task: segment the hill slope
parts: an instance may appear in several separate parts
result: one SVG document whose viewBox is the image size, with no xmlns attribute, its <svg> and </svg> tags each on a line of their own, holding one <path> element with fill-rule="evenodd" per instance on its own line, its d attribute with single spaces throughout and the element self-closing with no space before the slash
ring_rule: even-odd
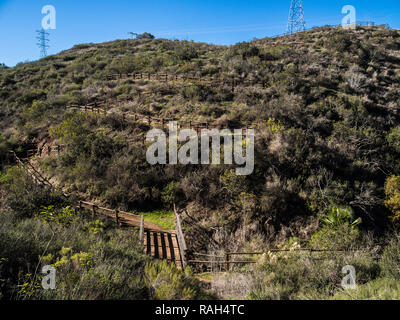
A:
<svg viewBox="0 0 400 320">
<path fill-rule="evenodd" d="M 57 179 L 66 190 L 83 194 L 89 199 L 97 199 L 112 206 L 126 209 L 168 206 L 174 201 L 190 208 L 190 212 L 206 227 L 222 226 L 232 231 L 243 225 L 254 231 L 271 232 L 271 227 L 291 226 L 289 234 L 298 235 L 300 227 L 308 237 L 315 228 L 306 229 L 312 220 L 336 207 L 351 207 L 357 217 L 362 217 L 364 228 L 384 229 L 392 213 L 384 205 L 386 179 L 392 175 L 399 175 L 400 130 L 399 126 L 400 62 L 400 31 L 373 27 L 358 28 L 355 32 L 324 27 L 290 36 L 258 40 L 226 47 L 183 41 L 155 40 L 124 40 L 107 43 L 82 45 L 36 62 L 19 65 L 13 69 L 0 69 L 0 143 L 23 153 L 34 146 L 62 143 L 66 145 L 66 152 L 59 156 L 43 157 L 40 161 L 43 170 Z M 256 161 L 254 173 L 246 178 L 234 175 L 230 166 L 150 166 L 146 161 L 141 137 L 151 127 L 134 121 L 121 121 L 121 112 L 164 118 L 211 122 L 222 128 L 254 128 L 256 132 Z M 74 111 L 67 107 L 74 104 L 83 105 L 96 101 L 106 101 L 105 107 L 114 113 L 103 117 Z M 147 73 L 168 74 L 170 81 L 166 82 L 146 77 Z M 171 79 L 172 75 L 198 77 L 189 81 Z M 130 73 L 142 73 L 141 79 L 122 76 Z"/>
</svg>

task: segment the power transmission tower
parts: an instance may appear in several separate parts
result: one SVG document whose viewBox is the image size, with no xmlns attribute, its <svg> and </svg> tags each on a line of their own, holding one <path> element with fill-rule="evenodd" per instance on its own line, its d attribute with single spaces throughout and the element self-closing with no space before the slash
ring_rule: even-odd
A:
<svg viewBox="0 0 400 320">
<path fill-rule="evenodd" d="M 303 8 L 302 0 L 292 0 L 291 2 L 291 6 L 289 16 L 287 30 L 287 34 L 292 34 L 298 32 L 305 31 L 304 11 Z"/>
<path fill-rule="evenodd" d="M 49 33 L 45 32 L 45 30 L 43 29 L 41 30 L 36 31 L 38 35 L 36 37 L 39 42 L 37 44 L 41 51 L 40 52 L 41 59 L 47 56 L 47 50 L 49 47 L 48 43 L 49 41 L 48 36 L 49 38 Z"/>
</svg>

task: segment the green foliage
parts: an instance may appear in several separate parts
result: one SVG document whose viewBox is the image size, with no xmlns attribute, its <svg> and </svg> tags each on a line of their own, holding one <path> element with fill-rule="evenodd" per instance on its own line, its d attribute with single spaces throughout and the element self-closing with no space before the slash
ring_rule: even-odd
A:
<svg viewBox="0 0 400 320">
<path fill-rule="evenodd" d="M 53 223 L 53 222 L 64 225 L 68 225 L 73 221 L 74 217 L 74 210 L 69 206 L 60 209 L 56 209 L 53 204 L 49 206 L 45 207 L 43 206 L 39 214 L 40 218 L 44 221 L 48 223 Z"/>
<path fill-rule="evenodd" d="M 187 300 L 200 299 L 203 297 L 201 293 L 199 282 L 195 279 L 193 279 L 186 275 L 181 273 L 175 266 L 164 261 L 157 263 L 150 263 L 145 265 L 145 273 L 148 284 L 151 289 L 151 297 L 156 300 Z"/>
<path fill-rule="evenodd" d="M 266 123 L 267 128 L 271 131 L 271 132 L 276 133 L 280 132 L 284 130 L 284 127 L 280 121 L 273 118 L 269 118 L 267 122 Z"/>
<path fill-rule="evenodd" d="M 1 177 L 0 183 L 5 193 L 4 202 L 13 212 L 16 216 L 21 218 L 26 217 L 31 217 L 40 211 L 43 206 L 48 205 L 61 206 L 66 205 L 66 201 L 62 197 L 62 195 L 39 186 L 33 181 L 31 177 L 27 176 L 23 170 L 17 167 L 11 167 L 6 174 Z"/>
<path fill-rule="evenodd" d="M 317 249 L 325 249 L 336 250 L 349 249 L 354 248 L 359 246 L 360 242 L 360 234 L 359 230 L 355 229 L 347 222 L 338 225 L 333 227 L 329 225 L 327 225 L 318 231 L 314 234 L 312 236 L 308 244 L 309 247 Z"/>
<path fill-rule="evenodd" d="M 400 126 L 398 126 L 394 128 L 393 127 L 390 133 L 388 134 L 387 139 L 387 140 L 392 148 L 397 152 L 400 153 Z"/>
<path fill-rule="evenodd" d="M 346 223 L 350 225 L 352 229 L 355 229 L 360 223 L 361 225 L 362 219 L 358 218 L 354 220 L 354 215 L 353 210 L 349 207 L 332 207 L 330 213 L 326 216 L 321 219 L 324 224 L 333 228 L 337 228 Z"/>
<path fill-rule="evenodd" d="M 76 219 L 69 224 L 59 225 L 55 234 L 49 224 L 36 217 L 16 221 L 14 216 L 0 208 L 0 257 L 8 257 L 0 261 L 0 294 L 5 299 L 87 300 L 144 299 L 157 299 L 161 297 L 169 297 L 177 299 L 189 299 L 206 297 L 196 280 L 188 274 L 184 274 L 174 266 L 164 262 L 161 267 L 157 261 L 150 262 L 150 258 L 144 255 L 137 243 L 137 234 L 129 230 L 110 228 L 96 234 L 87 232 L 88 221 L 84 218 Z M 40 284 L 41 276 L 30 271 L 38 266 L 38 270 L 45 265 L 52 265 L 57 269 L 56 290 L 42 290 Z M 16 297 L 15 292 L 20 292 Z"/>
<path fill-rule="evenodd" d="M 221 183 L 226 190 L 231 194 L 237 196 L 243 192 L 244 190 L 244 184 L 245 176 L 240 176 L 236 175 L 235 170 L 231 169 L 224 171 L 223 175 L 221 175 L 220 180 Z"/>
<path fill-rule="evenodd" d="M 391 241 L 389 245 L 385 249 L 380 262 L 381 268 L 384 275 L 388 277 L 396 280 L 400 280 L 400 239 L 396 238 Z"/>
<path fill-rule="evenodd" d="M 101 220 L 97 219 L 93 221 L 91 221 L 83 228 L 86 230 L 91 234 L 95 235 L 104 233 L 106 225 L 105 227 L 105 225 Z"/>
<path fill-rule="evenodd" d="M 175 216 L 174 212 L 165 210 L 152 210 L 154 211 L 146 212 L 139 212 L 135 213 L 138 215 L 142 215 L 144 216 L 146 221 L 153 223 L 154 223 L 167 230 L 174 230 L 175 228 Z"/>
<path fill-rule="evenodd" d="M 332 297 L 328 297 L 329 299 L 336 300 L 400 300 L 400 282 L 396 280 L 392 279 L 383 278 L 379 278 L 366 284 L 358 285 L 355 290 L 339 292 Z"/>
<path fill-rule="evenodd" d="M 152 209 L 170 206 L 174 200 L 191 206 L 191 212 L 201 226 L 226 227 L 234 236 L 244 220 L 272 239 L 299 237 L 299 242 L 322 248 L 349 248 L 359 245 L 365 230 L 387 231 L 390 224 L 387 218 L 388 209 L 392 211 L 394 220 L 398 215 L 398 186 L 395 178 L 386 179 L 388 172 L 396 177 L 399 173 L 399 115 L 396 111 L 399 103 L 399 69 L 393 56 L 399 48 L 399 31 L 361 27 L 358 39 L 340 28 L 324 27 L 287 37 L 261 39 L 226 47 L 191 42 L 160 39 L 119 40 L 103 44 L 85 44 L 46 59 L 20 65 L 0 71 L 0 133 L 0 157 L 3 171 L 7 170 L 6 152 L 9 147 L 22 157 L 37 143 L 48 142 L 47 133 L 68 147 L 60 156 L 40 160 L 43 168 L 66 189 L 126 210 L 146 210 L 154 221 L 171 224 L 170 218 Z M 249 177 L 236 176 L 233 166 L 151 166 L 146 162 L 145 149 L 140 141 L 149 127 L 140 121 L 122 120 L 121 111 L 159 118 L 173 118 L 196 122 L 211 121 L 219 128 L 256 128 L 254 173 Z M 141 297 L 146 296 L 148 287 L 140 279 L 144 259 L 136 257 L 127 245 L 122 248 L 113 242 L 108 248 L 109 225 L 87 220 L 77 234 L 81 236 L 66 244 L 60 240 L 50 253 L 58 259 L 61 246 L 71 247 L 75 253 L 93 253 L 93 267 L 63 274 L 63 291 L 57 297 Z M 14 167 L 1 179 L 2 201 L 14 217 L 30 219 L 40 213 L 41 208 L 53 205 L 55 211 L 68 206 L 59 196 L 37 186 Z M 292 265 L 288 282 L 276 281 L 259 291 L 261 297 L 299 297 L 296 285 L 303 285 L 301 265 Z M 109 74 L 125 74 L 131 72 L 167 74 L 203 78 L 199 80 L 161 82 L 153 78 L 105 80 Z M 96 99 L 106 99 L 113 118 L 78 112 L 66 106 L 88 104 Z M 118 254 L 118 261 L 102 260 L 86 241 L 98 239 L 104 247 L 99 250 L 126 253 L 132 264 Z M 337 280 L 337 269 L 328 267 L 329 275 L 318 273 L 312 289 L 333 285 L 326 279 Z M 24 242 L 17 250 L 19 257 L 28 252 L 34 252 L 33 264 L 44 251 L 44 246 Z M 57 230 L 74 230 L 75 220 L 69 225 L 57 225 Z M 359 216 L 363 217 L 363 229 L 355 229 Z M 374 270 L 370 263 L 360 261 L 364 270 Z M 316 217 L 321 217 L 321 229 L 316 233 Z M 124 272 L 123 262 L 138 274 Z M 345 212 L 350 204 L 354 211 L 353 218 Z M 126 103 L 117 103 L 117 98 L 133 100 Z M 231 87 L 231 79 L 236 79 L 235 91 Z M 8 233 L 3 243 L 10 243 Z M 209 80 L 210 76 L 224 81 Z M 382 205 L 386 194 L 386 208 Z M 54 225 L 43 224 L 47 229 Z"/>
<path fill-rule="evenodd" d="M 211 89 L 206 87 L 203 85 L 197 85 L 193 84 L 188 86 L 182 87 L 181 91 L 180 92 L 181 94 L 184 98 L 196 101 L 205 101 L 208 96 L 209 96 Z"/>
<path fill-rule="evenodd" d="M 135 38 L 140 40 L 143 39 L 154 39 L 155 37 L 155 36 L 147 32 L 145 32 L 141 34 L 133 33 L 134 32 L 129 32 L 129 34 L 132 34 L 130 35 L 137 37 Z"/>
<path fill-rule="evenodd" d="M 39 279 L 40 278 L 35 278 L 33 274 L 29 273 L 27 273 L 23 278 L 22 284 L 16 285 L 19 289 L 17 293 L 17 299 L 21 299 L 23 300 L 27 299 L 30 299 L 34 297 L 40 292 L 41 286 Z"/>
<path fill-rule="evenodd" d="M 86 126 L 86 122 L 88 118 L 88 114 L 81 112 L 83 113 L 78 113 L 70 116 L 66 119 L 60 124 L 54 128 L 50 130 L 50 134 L 55 138 L 59 139 L 63 142 L 76 141 L 74 140 L 79 139 L 84 135 L 88 134 L 88 130 Z"/>
<path fill-rule="evenodd" d="M 178 182 L 171 182 L 162 190 L 161 194 L 161 198 L 164 204 L 168 207 L 172 207 L 172 206 L 177 200 L 177 196 L 178 192 L 179 184 Z"/>
<path fill-rule="evenodd" d="M 338 292 L 343 291 L 340 285 L 343 277 L 341 270 L 346 265 L 354 265 L 357 271 L 357 284 L 360 285 L 367 283 L 375 279 L 379 276 L 379 268 L 377 262 L 373 261 L 373 256 L 367 252 L 354 254 L 350 252 L 345 253 L 335 252 L 323 253 L 311 253 L 295 251 L 275 253 L 268 253 L 261 257 L 259 261 L 256 269 L 251 271 L 252 275 L 248 282 L 252 284 L 248 293 L 250 299 L 280 299 L 284 300 L 291 299 L 328 299 Z M 292 245 L 291 248 L 295 249 L 297 245 Z"/>
<path fill-rule="evenodd" d="M 393 218 L 392 216 L 393 221 L 398 221 L 400 218 L 400 176 L 392 176 L 387 178 L 385 186 L 385 192 L 386 196 L 385 205 L 390 209 L 393 214 Z"/>
<path fill-rule="evenodd" d="M 3 165 L 5 165 L 7 158 L 8 144 L 5 140 L 1 134 L 0 135 L 0 170 L 2 170 Z M 1 178 L 1 173 L 0 176 Z"/>
<path fill-rule="evenodd" d="M 3 267 L 6 262 L 7 264 L 8 259 L 6 258 L 0 258 L 0 299 L 1 301 L 2 297 L 3 288 L 5 280 L 3 277 Z"/>
<path fill-rule="evenodd" d="M 44 115 L 48 108 L 48 106 L 45 101 L 38 100 L 34 100 L 31 106 L 28 108 L 24 110 L 25 114 L 25 116 L 29 119 L 34 119 L 36 120 Z"/>
</svg>

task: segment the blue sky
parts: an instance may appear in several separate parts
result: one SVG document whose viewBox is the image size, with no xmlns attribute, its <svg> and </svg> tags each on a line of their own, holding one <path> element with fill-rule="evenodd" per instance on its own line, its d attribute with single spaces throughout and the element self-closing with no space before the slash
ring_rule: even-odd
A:
<svg viewBox="0 0 400 320">
<path fill-rule="evenodd" d="M 0 62 L 12 67 L 18 62 L 38 60 L 40 52 L 36 45 L 35 31 L 41 28 L 41 22 L 44 15 L 41 12 L 43 5 L 53 5 L 56 9 L 57 29 L 50 31 L 50 45 L 49 54 L 54 54 L 80 43 L 101 42 L 128 38 L 128 32 L 149 32 L 160 38 L 200 41 L 219 44 L 232 44 L 243 41 L 281 34 L 285 32 L 291 0 L 268 1 L 252 0 L 203 0 L 199 1 L 189 0 L 149 0 L 145 1 L 127 0 L 97 1 L 57 0 L 0 0 Z M 307 27 L 331 24 L 340 24 L 343 16 L 340 11 L 344 5 L 353 5 L 357 10 L 357 21 L 373 21 L 380 24 L 387 23 L 393 28 L 400 28 L 400 0 L 394 0 L 324 0 L 303 0 Z"/>
</svg>

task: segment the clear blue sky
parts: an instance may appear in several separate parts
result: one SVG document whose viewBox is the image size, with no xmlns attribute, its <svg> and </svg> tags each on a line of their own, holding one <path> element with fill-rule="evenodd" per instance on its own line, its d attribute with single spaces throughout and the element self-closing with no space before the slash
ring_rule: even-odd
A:
<svg viewBox="0 0 400 320">
<path fill-rule="evenodd" d="M 219 44 L 232 44 L 243 41 L 281 34 L 285 32 L 290 4 L 290 0 L 269 1 L 265 0 L 203 0 L 199 1 L 189 0 L 144 0 L 140 1 L 132 0 L 80 0 L 0 0 L 0 62 L 12 67 L 19 62 L 38 59 L 40 52 L 36 45 L 35 30 L 41 29 L 42 11 L 43 5 L 53 5 L 57 12 L 57 30 L 50 30 L 50 45 L 49 54 L 54 54 L 80 43 L 100 42 L 128 38 L 127 32 L 149 32 L 160 38 L 200 41 Z M 324 0 L 304 0 L 305 18 L 308 27 L 330 24 L 340 24 L 342 19 L 341 8 L 349 3 L 357 9 L 357 21 L 373 21 L 380 24 L 387 23 L 393 28 L 400 28 L 400 0 Z"/>
</svg>

